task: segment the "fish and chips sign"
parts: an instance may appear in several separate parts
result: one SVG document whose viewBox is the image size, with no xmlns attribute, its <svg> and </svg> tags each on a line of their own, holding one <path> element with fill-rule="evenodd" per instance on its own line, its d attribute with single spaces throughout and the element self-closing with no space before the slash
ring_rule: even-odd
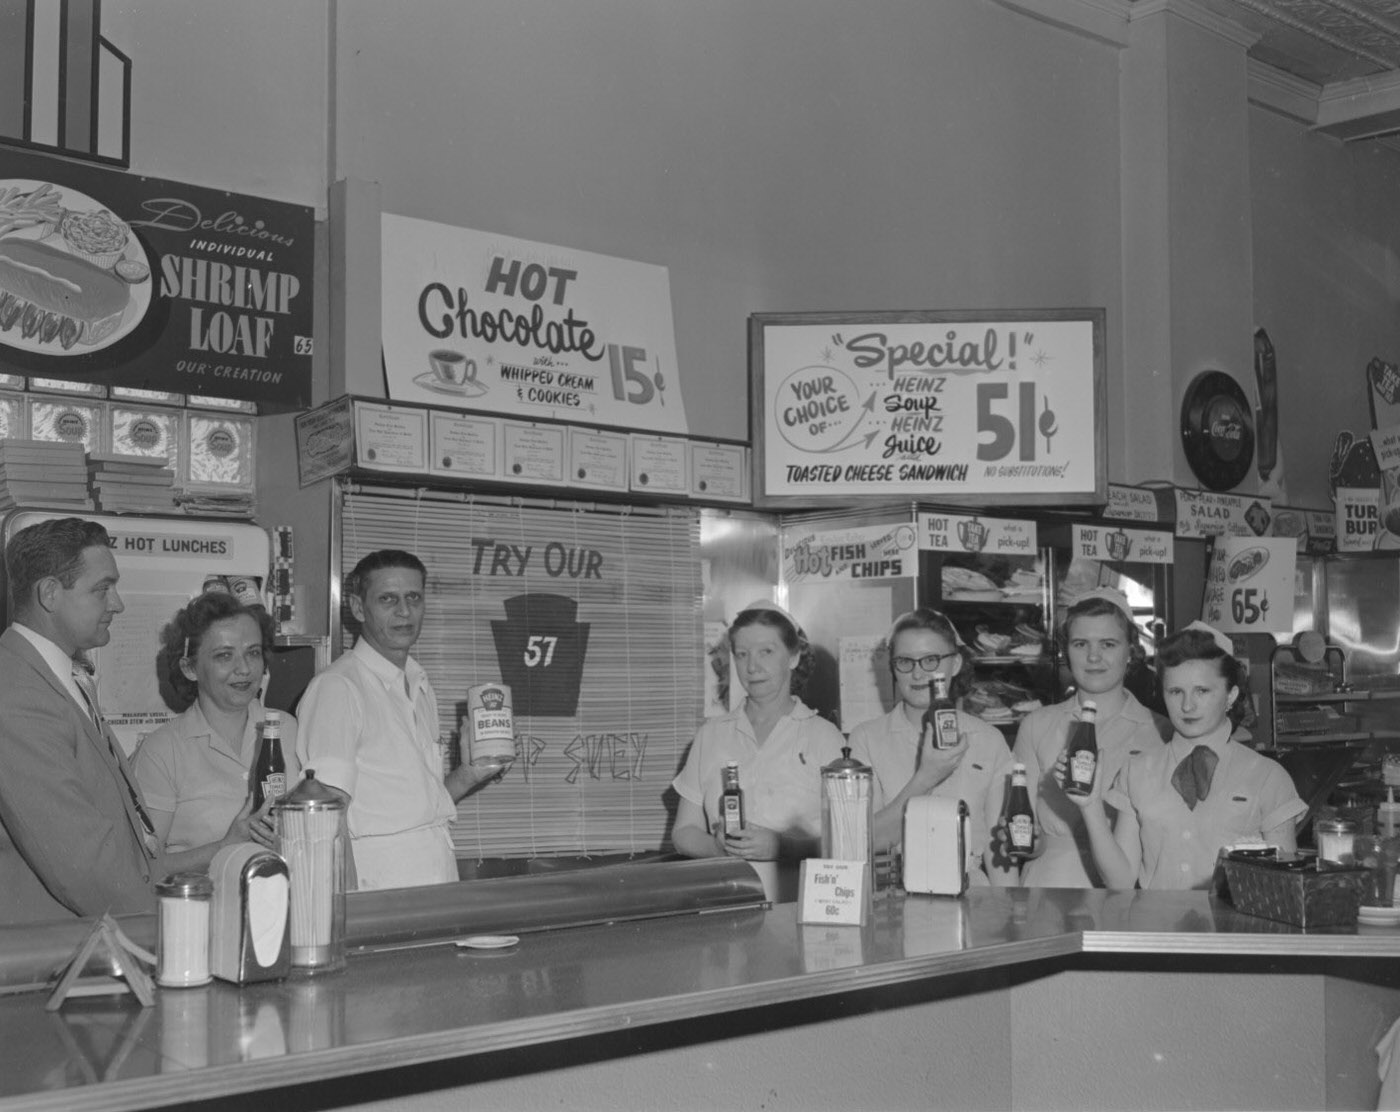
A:
<svg viewBox="0 0 1400 1112">
<path fill-rule="evenodd" d="M 770 507 L 844 505 L 857 497 L 912 498 L 962 505 L 1103 504 L 1107 495 L 1104 419 L 1104 310 L 754 314 L 750 319 L 750 388 L 754 430 L 754 490 L 757 504 Z"/>
<path fill-rule="evenodd" d="M 676 354 L 667 268 L 387 213 L 381 216 L 382 343 L 389 398 L 518 418 L 552 420 L 646 432 L 685 434 L 688 429 Z"/>
<path fill-rule="evenodd" d="M 796 584 L 913 577 L 918 571 L 918 549 L 916 528 L 911 524 L 901 523 L 896 525 L 865 527 L 834 531 L 815 531 L 792 534 L 783 544 L 783 572 L 785 583 Z"/>
</svg>

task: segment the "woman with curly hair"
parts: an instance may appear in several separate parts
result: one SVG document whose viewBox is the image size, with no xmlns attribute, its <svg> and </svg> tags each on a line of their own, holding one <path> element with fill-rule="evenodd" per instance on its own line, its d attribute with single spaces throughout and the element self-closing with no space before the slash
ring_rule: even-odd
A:
<svg viewBox="0 0 1400 1112">
<path fill-rule="evenodd" d="M 1012 756 L 1003 735 L 993 726 L 958 709 L 958 740 L 954 748 L 938 749 L 924 720 L 938 677 L 946 679 L 955 703 L 971 687 L 971 658 L 946 615 L 922 607 L 899 616 L 887 638 L 897 703 L 889 713 L 856 726 L 851 735 L 851 749 L 869 760 L 873 771 L 875 812 L 872 831 L 877 852 L 896 847 L 902 842 L 904 809 L 910 799 L 925 795 L 965 801 L 969 810 L 968 874 L 972 884 L 1016 884 L 1015 873 L 992 858 L 991 831 L 1001 813 Z"/>
<path fill-rule="evenodd" d="M 757 862 L 808 857 L 819 851 L 821 826 L 821 766 L 840 758 L 844 740 L 835 726 L 820 717 L 794 694 L 810 665 L 810 647 L 794 619 L 773 603 L 760 600 L 740 611 L 729 629 L 729 642 L 737 675 L 747 694 L 742 706 L 729 714 L 708 720 L 697 733 L 684 766 L 672 784 L 681 798 L 672 837 L 676 851 L 690 857 L 734 856 Z M 737 763 L 745 801 L 745 825 L 739 832 L 726 832 L 719 820 L 724 767 L 730 761 Z"/>
<path fill-rule="evenodd" d="M 274 837 L 268 802 L 258 814 L 251 814 L 251 769 L 257 757 L 264 714 L 259 695 L 275 633 L 271 618 L 261 606 L 245 604 L 226 592 L 202 593 L 179 611 L 163 631 L 159 658 L 175 698 L 171 708 L 184 711 L 144 739 L 135 754 L 134 769 L 171 871 L 205 868 L 222 846 L 253 840 L 272 849 Z M 281 715 L 283 753 L 290 785 L 300 776 L 295 757 L 296 721 L 286 713 Z"/>
</svg>

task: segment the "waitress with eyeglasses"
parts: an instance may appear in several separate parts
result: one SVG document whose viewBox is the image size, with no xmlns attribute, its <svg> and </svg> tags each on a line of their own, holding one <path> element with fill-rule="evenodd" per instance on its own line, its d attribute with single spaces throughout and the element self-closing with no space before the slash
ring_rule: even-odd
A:
<svg viewBox="0 0 1400 1112">
<path fill-rule="evenodd" d="M 1018 873 L 992 855 L 991 829 L 1001 812 L 1013 758 L 1006 741 L 996 728 L 958 709 L 958 743 L 950 749 L 938 750 L 923 717 L 933 697 L 935 676 L 946 677 L 955 703 L 971 686 L 971 657 L 946 615 L 922 607 L 897 618 L 887 639 L 897 703 L 889 713 L 856 726 L 850 735 L 851 750 L 868 760 L 873 771 L 874 805 L 873 835 L 877 852 L 897 847 L 902 841 L 904 809 L 909 800 L 923 795 L 964 800 L 968 806 L 971 834 L 968 857 L 981 867 L 968 869 L 971 884 L 1011 885 L 1018 882 Z"/>
</svg>

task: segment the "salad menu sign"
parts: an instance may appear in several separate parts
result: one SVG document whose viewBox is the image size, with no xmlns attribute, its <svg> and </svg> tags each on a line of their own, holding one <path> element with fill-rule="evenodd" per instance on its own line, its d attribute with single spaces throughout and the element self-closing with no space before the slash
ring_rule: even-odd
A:
<svg viewBox="0 0 1400 1112">
<path fill-rule="evenodd" d="M 0 168 L 0 373 L 254 401 L 266 411 L 300 409 L 311 402 L 313 213 L 309 208 L 74 163 L 42 155 L 8 151 Z"/>
<path fill-rule="evenodd" d="M 388 392 L 392 399 L 524 418 L 556 420 L 648 432 L 685 434 L 688 430 L 676 359 L 668 270 L 658 266 L 390 214 L 381 215 L 382 341 Z"/>
<path fill-rule="evenodd" d="M 1104 310 L 754 314 L 750 321 L 750 380 L 755 430 L 755 497 L 760 506 L 817 506 L 848 503 L 853 496 L 916 498 L 959 504 L 1004 505 L 1103 503 L 1107 493 L 1104 419 Z"/>
</svg>

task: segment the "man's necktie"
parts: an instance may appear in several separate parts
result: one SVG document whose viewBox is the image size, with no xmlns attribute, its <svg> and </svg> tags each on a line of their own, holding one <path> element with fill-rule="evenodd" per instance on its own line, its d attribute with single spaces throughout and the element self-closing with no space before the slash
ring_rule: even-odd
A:
<svg viewBox="0 0 1400 1112">
<path fill-rule="evenodd" d="M 1171 778 L 1171 783 L 1191 811 L 1198 803 L 1208 797 L 1214 773 L 1220 758 L 1209 746 L 1199 745 L 1180 761 Z"/>
<path fill-rule="evenodd" d="M 72 666 L 72 676 L 86 704 L 91 718 L 106 741 L 115 763 L 129 794 L 136 813 L 149 840 L 154 838 L 155 829 L 117 753 L 111 732 L 106 726 L 100 711 L 95 680 L 90 662 L 75 656 Z"/>
</svg>

